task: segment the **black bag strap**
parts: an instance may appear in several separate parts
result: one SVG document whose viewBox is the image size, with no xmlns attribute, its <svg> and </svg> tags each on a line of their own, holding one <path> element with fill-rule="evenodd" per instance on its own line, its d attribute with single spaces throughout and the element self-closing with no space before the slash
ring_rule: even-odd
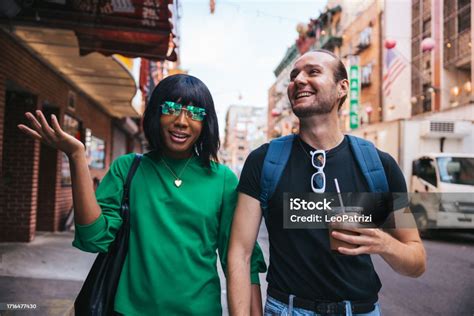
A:
<svg viewBox="0 0 474 316">
<path fill-rule="evenodd" d="M 130 168 L 125 182 L 123 188 L 123 197 L 122 204 L 128 204 L 129 202 L 129 193 L 131 182 L 132 179 L 140 163 L 141 159 L 143 155 L 141 154 L 136 154 L 134 158 L 133 162 Z"/>
<path fill-rule="evenodd" d="M 123 220 L 123 224 L 117 232 L 114 242 L 110 246 L 108 252 L 99 254 L 96 259 L 83 285 L 81 290 L 74 303 L 75 315 L 101 316 L 108 315 L 115 315 L 114 310 L 114 302 L 119 281 L 123 266 L 128 250 L 130 231 L 129 208 L 129 193 L 132 179 L 140 163 L 142 156 L 141 154 L 136 154 L 128 172 L 126 180 L 123 186 L 123 193 L 121 209 L 121 215 Z"/>
</svg>

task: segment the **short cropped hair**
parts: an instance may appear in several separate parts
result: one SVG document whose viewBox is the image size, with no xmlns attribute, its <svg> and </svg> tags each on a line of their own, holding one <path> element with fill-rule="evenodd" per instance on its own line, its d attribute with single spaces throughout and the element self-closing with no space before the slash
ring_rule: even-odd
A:
<svg viewBox="0 0 474 316">
<path fill-rule="evenodd" d="M 331 51 L 323 49 L 315 49 L 310 52 L 320 52 L 328 54 L 334 58 L 335 60 L 333 75 L 335 83 L 338 83 L 343 80 L 348 80 L 348 76 L 347 71 L 345 66 L 339 57 Z M 338 106 L 338 110 L 341 108 L 345 101 L 347 97 L 347 93 L 346 95 L 342 97 L 340 101 Z"/>
<path fill-rule="evenodd" d="M 166 101 L 178 102 L 185 105 L 191 104 L 206 109 L 206 114 L 201 133 L 195 144 L 195 149 L 200 159 L 204 166 L 210 167 L 210 160 L 218 161 L 217 153 L 220 145 L 218 122 L 213 100 L 210 91 L 202 81 L 195 77 L 185 74 L 177 74 L 165 78 L 154 88 L 144 113 L 143 124 L 143 128 L 148 144 L 150 150 L 161 152 L 163 149 L 163 142 L 161 138 L 160 127 L 160 123 L 161 111 L 160 106 Z"/>
</svg>

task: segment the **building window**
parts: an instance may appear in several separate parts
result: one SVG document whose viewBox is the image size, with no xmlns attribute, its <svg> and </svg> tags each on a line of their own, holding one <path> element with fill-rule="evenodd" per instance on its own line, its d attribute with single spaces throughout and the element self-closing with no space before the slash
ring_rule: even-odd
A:
<svg viewBox="0 0 474 316">
<path fill-rule="evenodd" d="M 431 84 L 424 84 L 423 87 L 423 94 L 422 98 L 423 106 L 423 112 L 427 112 L 431 111 L 431 91 L 432 89 Z"/>
<path fill-rule="evenodd" d="M 370 63 L 361 67 L 361 85 L 362 87 L 369 86 L 371 83 L 371 76 L 373 71 L 373 67 L 372 63 Z"/>
<path fill-rule="evenodd" d="M 82 140 L 82 135 L 81 133 L 82 129 L 81 122 L 75 118 L 69 115 L 65 114 L 63 122 L 63 130 L 70 135 L 73 136 L 79 140 Z M 71 181 L 71 177 L 69 163 L 68 159 L 66 154 L 62 153 L 61 168 L 61 186 L 71 186 L 72 182 Z"/>
<path fill-rule="evenodd" d="M 423 21 L 422 30 L 422 34 L 425 36 L 429 36 L 431 33 L 431 20 L 430 18 L 428 19 Z"/>
<path fill-rule="evenodd" d="M 431 66 L 430 61 L 428 58 L 426 61 L 425 59 L 425 65 L 424 70 L 431 70 Z"/>
<path fill-rule="evenodd" d="M 81 133 L 81 125 L 80 121 L 73 117 L 65 113 L 64 117 L 63 126 L 63 130 L 70 135 L 75 137 L 77 139 L 82 140 Z"/>
<path fill-rule="evenodd" d="M 471 25 L 471 12 L 470 8 L 466 8 L 462 9 L 461 7 L 457 7 L 459 8 L 458 19 L 458 33 L 460 33 L 466 30 L 470 29 Z M 458 3 L 462 2 L 463 1 L 459 1 Z"/>
<path fill-rule="evenodd" d="M 70 169 L 69 163 L 67 155 L 63 152 L 62 151 L 61 170 L 61 186 L 71 186 L 72 184 L 71 178 Z"/>
<path fill-rule="evenodd" d="M 86 155 L 88 162 L 89 167 L 95 169 L 105 169 L 105 141 L 95 136 L 93 136 L 90 129 L 86 129 L 86 139 L 85 143 L 86 147 Z"/>
<path fill-rule="evenodd" d="M 458 10 L 459 10 L 466 6 L 470 4 L 471 1 L 469 0 L 458 0 Z"/>
<path fill-rule="evenodd" d="M 372 27 L 368 26 L 370 27 L 366 27 L 360 34 L 358 48 L 361 50 L 366 48 L 371 45 Z"/>
<path fill-rule="evenodd" d="M 68 98 L 67 102 L 68 110 L 74 111 L 76 107 L 76 95 L 73 91 L 69 91 L 68 94 Z"/>
<path fill-rule="evenodd" d="M 341 30 L 341 20 L 339 19 L 336 24 L 335 26 L 336 34 L 339 34 Z"/>
<path fill-rule="evenodd" d="M 246 127 L 246 123 L 242 122 L 237 122 L 236 126 L 236 130 L 239 131 L 245 131 L 247 126 Z"/>
</svg>

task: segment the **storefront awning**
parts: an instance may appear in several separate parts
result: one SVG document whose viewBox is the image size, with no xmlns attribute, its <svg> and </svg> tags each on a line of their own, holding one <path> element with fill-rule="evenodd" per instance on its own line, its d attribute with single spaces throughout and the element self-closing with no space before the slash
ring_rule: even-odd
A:
<svg viewBox="0 0 474 316">
<path fill-rule="evenodd" d="M 111 115 L 119 118 L 128 116 L 136 117 L 140 114 L 132 105 L 131 101 L 137 90 L 134 78 L 125 65 L 116 56 L 108 57 L 96 52 L 81 57 L 78 52 L 78 41 L 73 31 L 66 30 L 32 27 L 15 27 L 13 35 L 34 54 L 40 59 L 49 64 L 63 77 L 73 85 L 80 89 Z"/>
<path fill-rule="evenodd" d="M 177 57 L 175 50 L 176 46 L 174 41 L 173 20 L 177 18 L 172 12 L 177 12 L 176 6 L 173 6 L 173 0 L 105 0 L 101 1 L 93 0 L 45 0 L 41 1 L 26 2 L 11 19 L 0 18 L 0 22 L 15 25 L 45 27 L 49 28 L 73 30 L 78 38 L 78 44 L 81 55 L 86 55 L 92 52 L 98 52 L 108 56 L 115 54 L 119 54 L 129 57 L 141 57 L 154 60 L 165 60 L 176 61 Z M 4 0 L 8 3 L 14 1 L 10 0 Z"/>
<path fill-rule="evenodd" d="M 140 114 L 132 105 L 131 101 L 136 92 L 136 85 L 130 72 L 114 54 L 133 58 L 142 57 L 151 60 L 177 60 L 175 35 L 173 31 L 173 19 L 177 20 L 177 5 L 171 0 L 54 0 L 29 1 L 1 0 L 0 11 L 0 24 L 8 25 L 13 34 L 39 57 L 51 65 L 62 75 L 92 98 L 110 114 L 116 117 L 135 116 Z"/>
</svg>

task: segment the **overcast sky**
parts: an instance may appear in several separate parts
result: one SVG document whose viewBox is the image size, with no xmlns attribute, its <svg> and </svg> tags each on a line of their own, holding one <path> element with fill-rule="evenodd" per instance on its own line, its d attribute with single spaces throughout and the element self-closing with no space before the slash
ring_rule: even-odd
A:
<svg viewBox="0 0 474 316">
<path fill-rule="evenodd" d="M 310 18 L 318 17 L 327 1 L 271 1 L 267 0 L 251 1 L 246 0 L 232 1 L 216 0 L 216 9 L 214 15 L 209 14 L 209 0 L 183 0 L 180 25 L 181 39 L 180 45 L 181 67 L 200 79 L 208 86 L 213 96 L 218 113 L 220 126 L 222 132 L 227 108 L 230 104 L 241 104 L 266 107 L 268 98 L 268 90 L 275 80 L 273 71 L 282 59 L 288 47 L 292 45 L 297 38 L 296 25 L 300 22 L 308 23 Z"/>
</svg>

